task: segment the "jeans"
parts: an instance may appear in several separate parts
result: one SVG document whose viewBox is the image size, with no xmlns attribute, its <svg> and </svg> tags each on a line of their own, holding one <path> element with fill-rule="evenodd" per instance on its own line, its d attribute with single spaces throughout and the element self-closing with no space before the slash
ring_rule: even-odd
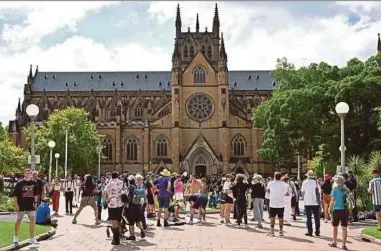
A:
<svg viewBox="0 0 381 251">
<path fill-rule="evenodd" d="M 101 200 L 99 198 L 97 201 L 98 217 L 97 215 L 98 220 L 101 220 L 102 206 Z"/>
<path fill-rule="evenodd" d="M 253 211 L 254 219 L 260 223 L 262 222 L 263 217 L 263 213 L 264 199 L 260 198 L 253 198 Z"/>
<path fill-rule="evenodd" d="M 314 215 L 315 225 L 315 230 L 316 228 L 315 234 L 320 234 L 320 206 L 318 205 L 316 206 L 305 206 L 305 212 L 307 219 L 306 223 L 308 231 L 308 233 L 312 234 L 313 230 L 312 221 L 312 214 Z"/>
<path fill-rule="evenodd" d="M 147 228 L 147 226 L 145 214 L 146 204 L 145 204 L 141 206 L 140 207 L 140 216 L 143 228 L 145 231 Z"/>
<path fill-rule="evenodd" d="M 73 191 L 66 191 L 64 195 L 65 195 L 65 203 L 66 213 L 68 213 L 72 214 L 73 200 L 73 195 L 74 195 Z"/>
<path fill-rule="evenodd" d="M 236 213 L 236 214 L 238 225 L 240 225 L 242 221 L 242 218 L 244 218 L 244 224 L 247 225 L 247 202 L 245 201 L 236 201 L 235 205 Z"/>
</svg>

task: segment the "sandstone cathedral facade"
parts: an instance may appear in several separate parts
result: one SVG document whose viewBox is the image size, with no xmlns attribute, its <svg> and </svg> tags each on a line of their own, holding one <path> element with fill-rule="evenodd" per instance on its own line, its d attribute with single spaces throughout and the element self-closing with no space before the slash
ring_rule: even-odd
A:
<svg viewBox="0 0 381 251">
<path fill-rule="evenodd" d="M 216 4 L 211 31 L 201 31 L 197 15 L 195 31 L 187 30 L 183 32 L 179 5 L 177 9 L 175 25 L 176 35 L 172 59 L 172 71 L 106 72 L 43 72 L 36 68 L 34 72 L 31 67 L 24 89 L 24 101 L 16 108 L 16 119 L 9 122 L 9 133 L 17 145 L 25 145 L 25 139 L 22 134 L 22 128 L 30 122 L 25 110 L 29 104 L 35 104 L 41 109 L 36 121 L 45 121 L 53 110 L 74 107 L 84 108 L 88 113 L 91 120 L 96 124 L 98 133 L 105 136 L 102 141 L 104 159 L 101 164 L 103 172 L 112 170 L 136 172 L 159 172 L 164 168 L 180 173 L 184 171 L 202 176 L 226 172 L 247 173 L 271 173 L 271 167 L 262 161 L 256 152 L 261 146 L 263 139 L 261 129 L 255 128 L 251 119 L 252 109 L 271 96 L 272 91 L 277 84 L 267 71 L 228 71 L 228 57 L 220 27 L 219 12 Z"/>
</svg>

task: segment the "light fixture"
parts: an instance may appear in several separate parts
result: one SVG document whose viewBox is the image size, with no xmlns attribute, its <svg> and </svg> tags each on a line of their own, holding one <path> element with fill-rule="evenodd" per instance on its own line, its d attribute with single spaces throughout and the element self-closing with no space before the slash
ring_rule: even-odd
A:
<svg viewBox="0 0 381 251">
<path fill-rule="evenodd" d="M 37 116 L 39 112 L 39 110 L 38 106 L 34 104 L 31 104 L 27 106 L 26 111 L 27 115 L 32 118 L 33 118 Z"/>
<path fill-rule="evenodd" d="M 56 145 L 57 144 L 53 141 L 49 141 L 48 144 L 49 148 L 51 148 L 51 149 L 55 147 Z"/>
</svg>

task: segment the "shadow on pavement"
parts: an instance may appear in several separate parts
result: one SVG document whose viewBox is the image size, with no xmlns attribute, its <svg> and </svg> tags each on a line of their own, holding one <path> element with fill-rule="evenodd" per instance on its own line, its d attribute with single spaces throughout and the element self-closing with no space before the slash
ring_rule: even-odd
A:
<svg viewBox="0 0 381 251">
<path fill-rule="evenodd" d="M 280 237 L 280 238 L 289 240 L 297 242 L 310 243 L 315 243 L 312 240 L 304 239 L 296 237 L 286 236 L 282 236 L 284 237 Z"/>
<path fill-rule="evenodd" d="M 88 224 L 84 224 L 78 223 L 77 225 L 83 226 L 87 228 L 95 229 L 102 228 L 106 228 L 106 226 L 98 225 L 90 224 L 92 225 Z"/>
</svg>

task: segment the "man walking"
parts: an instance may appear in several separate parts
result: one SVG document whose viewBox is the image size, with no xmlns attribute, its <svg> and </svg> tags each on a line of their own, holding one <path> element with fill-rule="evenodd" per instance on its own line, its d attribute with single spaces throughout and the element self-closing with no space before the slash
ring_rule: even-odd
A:
<svg viewBox="0 0 381 251">
<path fill-rule="evenodd" d="M 14 209 L 17 214 L 17 217 L 15 225 L 15 234 L 13 240 L 14 245 L 19 243 L 19 236 L 21 223 L 24 215 L 27 215 L 29 219 L 29 227 L 30 237 L 29 244 L 39 244 L 35 238 L 35 224 L 36 210 L 37 204 L 38 186 L 36 181 L 32 180 L 32 174 L 30 169 L 24 169 L 24 178 L 17 182 L 13 191 L 12 196 L 14 200 Z"/>
<path fill-rule="evenodd" d="M 164 169 L 160 174 L 161 176 L 154 183 L 154 185 L 158 185 L 159 209 L 157 215 L 157 227 L 161 227 L 161 222 L 160 222 L 162 211 L 164 211 L 164 227 L 168 227 L 169 225 L 167 219 L 168 221 L 168 210 L 170 202 L 170 198 L 171 192 L 170 194 L 171 189 L 170 176 L 170 172 L 166 169 Z"/>
<path fill-rule="evenodd" d="M 284 197 L 289 195 L 288 190 L 289 186 L 281 181 L 281 173 L 275 171 L 274 176 L 274 180 L 269 182 L 267 186 L 266 190 L 268 194 L 269 202 L 270 226 L 271 228 L 268 234 L 270 236 L 275 236 L 274 230 L 275 222 L 275 217 L 278 217 L 279 221 L 279 236 L 284 236 L 283 229 L 283 222 L 285 203 L 285 199 Z"/>
<path fill-rule="evenodd" d="M 321 190 L 320 186 L 317 181 L 315 173 L 311 169 L 307 174 L 307 178 L 302 184 L 301 193 L 302 191 L 302 197 L 304 201 L 305 212 L 307 219 L 306 223 L 308 232 L 304 235 L 308 236 L 312 236 L 313 231 L 312 220 L 312 215 L 314 215 L 315 227 L 315 235 L 320 237 L 320 216 L 321 194 Z"/>
<path fill-rule="evenodd" d="M 369 184 L 368 192 L 373 195 L 372 196 L 372 200 L 375 213 L 378 224 L 378 231 L 381 231 L 381 181 L 380 172 L 378 169 L 374 169 L 372 173 L 373 177 Z"/>
</svg>

